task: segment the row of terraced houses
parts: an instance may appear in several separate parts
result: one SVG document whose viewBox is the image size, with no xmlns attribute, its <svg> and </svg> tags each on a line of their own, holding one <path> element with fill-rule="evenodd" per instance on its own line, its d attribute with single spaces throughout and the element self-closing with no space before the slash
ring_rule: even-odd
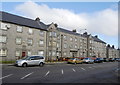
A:
<svg viewBox="0 0 120 85">
<path fill-rule="evenodd" d="M 82 34 L 76 32 L 76 30 L 71 31 L 63 28 L 60 28 L 57 24 L 53 23 L 47 25 L 40 21 L 40 18 L 36 18 L 35 20 L 30 19 L 19 16 L 4 12 L 1 11 L 0 14 L 0 57 L 4 60 L 14 60 L 19 59 L 25 56 L 36 55 L 46 56 L 46 60 L 55 60 L 60 58 L 73 57 L 92 57 L 111 58 L 118 58 L 119 56 L 119 49 L 115 49 L 113 44 L 113 46 L 108 45 L 97 36 L 93 36 L 90 34 L 89 34 L 86 32 Z"/>
</svg>

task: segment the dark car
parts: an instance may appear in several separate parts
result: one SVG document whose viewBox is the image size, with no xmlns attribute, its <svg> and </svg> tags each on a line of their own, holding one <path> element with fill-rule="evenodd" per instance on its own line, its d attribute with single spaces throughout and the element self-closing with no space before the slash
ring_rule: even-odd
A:
<svg viewBox="0 0 120 85">
<path fill-rule="evenodd" d="M 120 58 L 116 58 L 116 61 L 120 62 Z"/>
<path fill-rule="evenodd" d="M 103 62 L 103 59 L 101 58 L 97 58 L 93 61 L 96 63 L 100 63 Z"/>
<path fill-rule="evenodd" d="M 103 62 L 109 62 L 109 59 L 107 58 L 103 58 Z"/>
<path fill-rule="evenodd" d="M 109 62 L 114 62 L 115 60 L 115 58 L 109 58 Z"/>
</svg>

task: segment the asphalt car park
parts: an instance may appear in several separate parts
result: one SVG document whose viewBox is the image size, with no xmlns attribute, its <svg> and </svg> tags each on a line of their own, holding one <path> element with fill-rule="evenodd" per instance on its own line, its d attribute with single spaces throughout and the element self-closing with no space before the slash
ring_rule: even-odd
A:
<svg viewBox="0 0 120 85">
<path fill-rule="evenodd" d="M 20 67 L 16 67 L 11 65 L 3 66 L 2 67 L 2 78 L 1 76 L 0 80 L 2 80 L 2 83 L 119 83 L 117 74 L 118 74 L 116 70 L 118 69 L 118 62 L 106 62 L 102 63 L 86 64 L 68 64 L 64 63 L 58 64 L 48 64 L 43 67 L 36 66 L 24 67 L 26 68 Z"/>
</svg>

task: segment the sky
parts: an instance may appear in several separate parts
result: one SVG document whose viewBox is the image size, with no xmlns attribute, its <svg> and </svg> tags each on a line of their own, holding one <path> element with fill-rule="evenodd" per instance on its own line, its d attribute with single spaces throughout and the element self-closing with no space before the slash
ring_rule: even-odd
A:
<svg viewBox="0 0 120 85">
<path fill-rule="evenodd" d="M 29 18 L 34 19 L 37 17 L 39 17 L 41 21 L 45 23 L 45 24 L 49 24 L 53 22 L 58 24 L 58 26 L 68 30 L 71 30 L 76 29 L 78 33 L 82 33 L 86 31 L 82 29 L 88 29 L 86 30 L 89 34 L 96 35 L 102 40 L 111 45 L 115 45 L 116 49 L 118 46 L 118 3 L 116 2 L 41 2 L 27 1 L 25 2 L 3 2 L 2 4 L 2 8 L 0 8 L 1 11 L 3 11 L 17 15 Z"/>
</svg>

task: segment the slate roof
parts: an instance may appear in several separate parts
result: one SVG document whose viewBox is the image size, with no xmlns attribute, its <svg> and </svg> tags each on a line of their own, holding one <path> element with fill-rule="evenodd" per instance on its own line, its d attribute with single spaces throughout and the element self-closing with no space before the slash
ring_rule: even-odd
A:
<svg viewBox="0 0 120 85">
<path fill-rule="evenodd" d="M 0 11 L 0 21 L 11 23 L 20 25 L 25 26 L 27 26 L 33 28 L 41 29 L 47 31 L 47 30 L 49 26 L 50 25 L 46 25 L 42 22 L 39 22 L 35 20 L 30 19 L 15 15 L 11 14 L 6 12 Z M 89 35 L 85 34 L 81 34 L 68 30 L 62 28 L 58 28 L 59 31 L 64 32 L 70 34 L 76 35 L 79 36 L 86 37 Z M 103 43 L 107 44 L 106 43 L 98 38 L 92 36 L 94 40 L 95 41 Z"/>
<path fill-rule="evenodd" d="M 7 22 L 20 25 L 24 26 L 28 26 L 28 27 L 42 29 L 43 30 L 47 30 L 47 28 L 48 26 L 41 22 L 38 22 L 34 20 L 26 18 L 19 16 L 8 13 L 1 11 L 0 12 L 0 21 Z"/>
<path fill-rule="evenodd" d="M 91 37 L 95 40 L 93 41 L 100 42 L 105 44 L 107 43 L 94 36 Z"/>
<path fill-rule="evenodd" d="M 58 30 L 59 31 L 64 32 L 69 34 L 78 35 L 79 37 L 80 34 L 72 31 L 61 28 L 57 28 Z"/>
</svg>

